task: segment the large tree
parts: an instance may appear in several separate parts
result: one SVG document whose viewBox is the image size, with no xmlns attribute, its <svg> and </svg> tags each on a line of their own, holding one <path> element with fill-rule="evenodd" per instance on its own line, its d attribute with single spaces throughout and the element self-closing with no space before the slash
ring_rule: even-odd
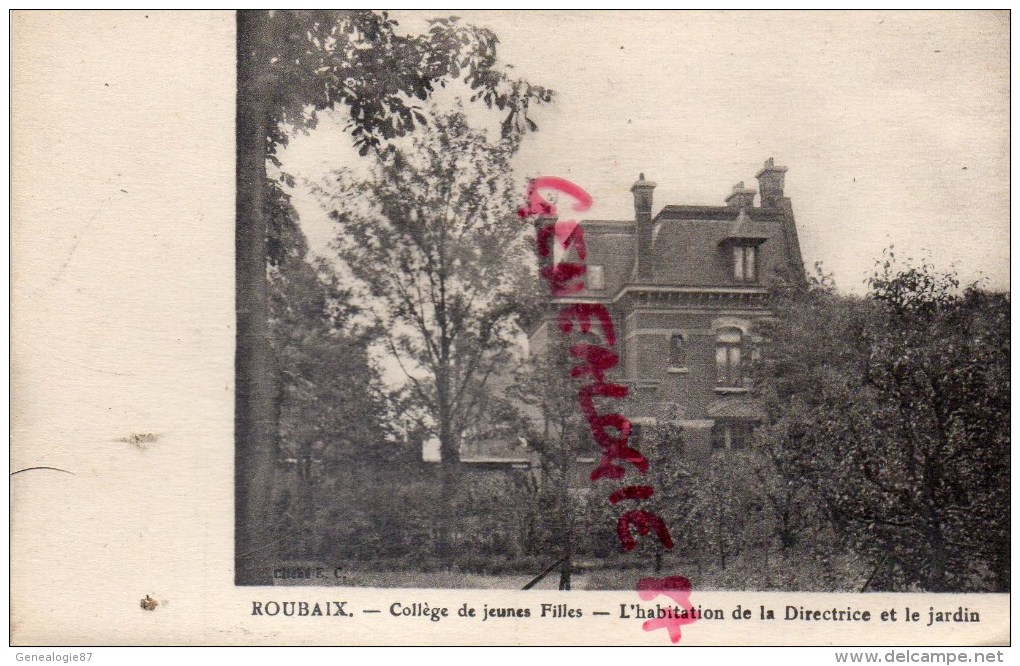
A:
<svg viewBox="0 0 1020 666">
<path fill-rule="evenodd" d="M 360 323 L 349 290 L 326 260 L 313 260 L 296 214 L 284 189 L 273 186 L 267 204 L 268 233 L 269 327 L 275 383 L 275 404 L 279 457 L 287 462 L 292 483 L 280 484 L 284 501 L 273 516 L 280 539 L 287 541 L 291 552 L 306 558 L 313 555 L 322 534 L 314 534 L 317 515 L 332 505 L 346 505 L 366 513 L 371 508 L 357 505 L 367 489 L 377 482 L 378 470 L 390 468 L 403 452 L 383 417 L 387 410 L 377 372 L 370 362 L 366 347 L 371 330 Z M 332 485 L 328 493 L 321 488 Z"/>
<path fill-rule="evenodd" d="M 553 551 L 542 555 L 555 556 L 559 566 L 559 590 L 571 590 L 574 555 L 583 543 L 578 532 L 592 515 L 587 515 L 586 487 L 571 489 L 582 466 L 578 461 L 578 457 L 592 457 L 596 454 L 595 444 L 585 437 L 588 427 L 577 407 L 578 381 L 571 378 L 571 365 L 568 349 L 571 340 L 554 330 L 544 349 L 534 350 L 517 384 L 512 387 L 512 394 L 525 415 L 522 426 L 529 449 L 537 454 L 541 480 L 536 489 L 534 508 L 530 517 L 534 534 L 548 537 L 535 539 L 537 546 L 543 546 Z M 524 321 L 533 325 L 547 305 L 548 296 L 535 289 L 526 298 L 533 306 Z M 595 335 L 589 334 L 584 337 L 595 343 Z"/>
<path fill-rule="evenodd" d="M 492 140 L 485 130 L 470 127 L 464 113 L 435 114 L 428 129 L 415 134 L 410 146 L 390 146 L 380 152 L 369 180 L 358 180 L 344 170 L 318 192 L 339 227 L 335 245 L 341 259 L 361 285 L 367 309 L 374 314 L 387 351 L 405 373 L 412 411 L 439 442 L 444 511 L 450 511 L 461 446 L 465 438 L 490 439 L 514 435 L 498 426 L 509 423 L 498 414 L 512 412 L 493 390 L 494 380 L 505 388 L 520 336 L 521 293 L 533 278 L 533 258 L 525 226 L 513 215 L 522 187 L 514 178 L 510 162 L 516 142 Z M 449 520 L 440 520 L 440 552 L 444 550 Z"/>
<path fill-rule="evenodd" d="M 550 101 L 552 92 L 510 77 L 496 62 L 496 36 L 490 31 L 466 26 L 454 19 L 434 20 L 427 35 L 403 35 L 386 13 L 326 10 L 302 11 L 259 11 L 238 12 L 236 251 L 237 317 L 235 439 L 235 581 L 239 584 L 269 583 L 272 557 L 270 493 L 276 460 L 274 394 L 271 351 L 268 338 L 267 225 L 264 213 L 269 196 L 266 167 L 291 132 L 314 127 L 318 111 L 340 107 L 349 110 L 349 130 L 362 156 L 426 121 L 415 105 L 449 80 L 462 79 L 475 91 L 475 99 L 504 111 L 503 134 L 511 137 L 535 126 L 527 117 L 529 103 Z"/>
</svg>

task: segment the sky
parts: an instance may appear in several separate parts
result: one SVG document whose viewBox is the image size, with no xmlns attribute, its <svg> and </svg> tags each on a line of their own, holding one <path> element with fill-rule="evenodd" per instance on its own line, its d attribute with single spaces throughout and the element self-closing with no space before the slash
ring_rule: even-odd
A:
<svg viewBox="0 0 1020 666">
<path fill-rule="evenodd" d="M 941 270 L 955 269 L 965 283 L 980 279 L 991 289 L 1009 290 L 1009 17 L 1007 12 L 453 12 L 467 21 L 493 30 L 500 39 L 499 60 L 513 65 L 516 76 L 556 90 L 555 103 L 532 111 L 540 130 L 527 136 L 516 159 L 521 176 L 555 175 L 571 179 L 593 195 L 595 203 L 586 218 L 633 220 L 633 200 L 628 188 L 641 172 L 656 183 L 654 211 L 671 204 L 720 204 L 738 180 L 756 189 L 755 174 L 769 156 L 788 168 L 785 193 L 791 198 L 806 267 L 821 261 L 843 291 L 860 293 L 883 249 L 894 245 L 898 257 L 928 257 Z M 338 114 L 307 136 L 296 138 L 282 156 L 285 171 L 316 182 L 339 165 L 360 165 Z M 314 251 L 326 254 L 334 231 L 317 201 L 299 186 L 293 198 Z M 403 31 L 424 32 L 428 18 L 452 13 L 393 12 Z"/>
</svg>

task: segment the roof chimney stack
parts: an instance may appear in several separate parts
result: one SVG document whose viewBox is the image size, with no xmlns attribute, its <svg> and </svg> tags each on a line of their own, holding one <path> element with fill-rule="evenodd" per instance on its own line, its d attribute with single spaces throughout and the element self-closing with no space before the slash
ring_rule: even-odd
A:
<svg viewBox="0 0 1020 666">
<path fill-rule="evenodd" d="M 753 207 L 756 190 L 745 188 L 743 180 L 733 186 L 731 194 L 725 200 L 727 206 L 740 209 Z"/>
<path fill-rule="evenodd" d="M 656 186 L 655 182 L 645 180 L 644 174 L 641 173 L 638 180 L 632 185 L 631 190 L 634 196 L 635 216 L 635 220 L 651 219 L 651 215 L 653 198 L 653 191 Z"/>
<path fill-rule="evenodd" d="M 761 194 L 761 207 L 766 208 L 777 208 L 784 197 L 784 184 L 787 167 L 783 166 L 775 166 L 774 160 L 771 156 L 765 161 L 764 166 L 756 175 L 759 182 L 759 187 Z"/>
</svg>

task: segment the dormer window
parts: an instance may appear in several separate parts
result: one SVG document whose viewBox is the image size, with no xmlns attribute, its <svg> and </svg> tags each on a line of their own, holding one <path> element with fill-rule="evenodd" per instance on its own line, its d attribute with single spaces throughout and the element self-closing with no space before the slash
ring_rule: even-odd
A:
<svg viewBox="0 0 1020 666">
<path fill-rule="evenodd" d="M 739 245 L 733 246 L 734 268 L 734 279 L 739 282 L 756 282 L 758 278 L 757 261 L 757 247 L 749 245 L 745 246 Z"/>
<path fill-rule="evenodd" d="M 720 240 L 719 245 L 724 250 L 728 249 L 732 254 L 732 280 L 741 283 L 756 283 L 759 279 L 759 248 L 768 238 L 767 230 L 763 225 L 754 223 L 750 218 L 745 207 L 741 208 L 737 218 L 734 222 L 726 236 Z"/>
</svg>

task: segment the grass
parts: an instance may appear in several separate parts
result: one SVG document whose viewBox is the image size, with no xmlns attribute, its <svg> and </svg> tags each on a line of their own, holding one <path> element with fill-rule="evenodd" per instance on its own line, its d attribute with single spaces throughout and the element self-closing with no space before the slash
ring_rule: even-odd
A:
<svg viewBox="0 0 1020 666">
<path fill-rule="evenodd" d="M 439 571 L 423 572 L 406 570 L 386 571 L 371 571 L 352 568 L 345 568 L 340 578 L 277 580 L 276 585 L 335 585 L 355 587 L 410 588 L 469 589 L 520 589 L 532 579 L 533 575 L 504 574 L 500 575 L 470 573 L 457 571 Z M 537 584 L 534 589 L 556 589 L 560 577 L 554 572 Z"/>
<path fill-rule="evenodd" d="M 750 553 L 729 559 L 725 570 L 716 562 L 685 561 L 673 555 L 664 557 L 661 571 L 656 573 L 651 557 L 614 558 L 610 561 L 588 560 L 576 561 L 571 588 L 578 590 L 633 590 L 640 578 L 681 575 L 689 579 L 696 590 L 713 590 L 849 592 L 858 590 L 869 573 L 850 560 L 831 562 L 828 573 L 816 562 L 808 558 L 784 560 L 774 556 L 767 562 L 757 554 Z M 504 571 L 487 573 L 466 572 L 453 568 L 426 567 L 433 570 L 423 571 L 403 563 L 381 562 L 348 562 L 340 568 L 339 577 L 333 578 L 334 565 L 318 564 L 328 573 L 324 579 L 290 579 L 274 581 L 279 585 L 334 585 L 354 587 L 468 589 L 521 589 L 544 568 L 537 565 L 527 572 Z M 559 573 L 554 571 L 537 584 L 533 589 L 558 589 Z M 304 566 L 317 566 L 305 561 Z"/>
</svg>

